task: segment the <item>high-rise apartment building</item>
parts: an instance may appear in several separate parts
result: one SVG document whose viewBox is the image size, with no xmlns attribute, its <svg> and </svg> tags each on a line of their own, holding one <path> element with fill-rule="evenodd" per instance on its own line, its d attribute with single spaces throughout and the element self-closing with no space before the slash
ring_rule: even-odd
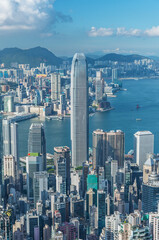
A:
<svg viewBox="0 0 159 240">
<path fill-rule="evenodd" d="M 41 124 L 33 123 L 30 128 L 29 130 L 28 147 L 28 153 L 37 153 L 42 154 L 43 162 L 43 171 L 46 170 L 46 144 L 45 133 L 43 124 Z"/>
<path fill-rule="evenodd" d="M 82 166 L 82 163 L 87 161 L 88 159 L 88 128 L 89 123 L 88 114 L 88 86 L 87 65 L 86 59 L 84 55 L 85 54 L 77 53 L 74 56 L 72 63 L 71 76 L 71 131 L 72 153 L 72 165 L 73 167 Z"/>
<path fill-rule="evenodd" d="M 17 172 L 16 174 L 16 165 L 14 156 L 10 155 L 6 155 L 3 157 L 4 171 L 4 177 L 11 177 L 13 181 L 14 183 L 15 181 Z"/>
<path fill-rule="evenodd" d="M 114 84 L 116 80 L 117 81 L 118 76 L 117 75 L 117 69 L 115 68 L 116 69 L 112 69 L 112 81 Z"/>
<path fill-rule="evenodd" d="M 15 158 L 15 161 L 17 166 L 16 167 L 16 171 L 18 171 L 19 167 L 19 163 L 18 148 L 18 125 L 15 121 L 14 123 L 11 123 L 10 126 L 11 142 L 11 156 L 12 154 Z"/>
<path fill-rule="evenodd" d="M 18 175 L 19 165 L 18 147 L 18 124 L 15 122 L 11 122 L 11 119 L 3 119 L 2 125 L 3 127 L 3 155 L 12 155 L 14 157 L 15 161 L 15 165 L 16 169 L 15 168 L 16 174 L 17 179 L 19 175 L 19 173 Z M 4 165 L 3 166 L 4 168 Z"/>
<path fill-rule="evenodd" d="M 154 135 L 149 131 L 139 131 L 134 134 L 134 157 L 141 171 L 142 169 L 143 171 L 143 166 L 145 162 L 147 159 L 148 154 L 152 153 L 153 155 L 154 151 Z"/>
<path fill-rule="evenodd" d="M 8 112 L 6 113 L 10 112 L 14 112 L 14 97 L 12 96 L 5 96 L 4 99 L 4 112 Z"/>
<path fill-rule="evenodd" d="M 114 212 L 114 214 L 110 216 L 106 216 L 105 221 L 105 226 L 106 230 L 105 239 L 117 240 L 119 239 L 118 232 L 118 224 L 120 224 L 121 223 L 120 214 L 119 212 Z"/>
<path fill-rule="evenodd" d="M 158 240 L 159 238 L 159 216 L 155 216 L 157 217 L 154 217 L 153 228 L 153 238 L 154 240 Z"/>
<path fill-rule="evenodd" d="M 96 74 L 95 89 L 95 93 L 96 101 L 102 100 L 103 94 L 103 87 L 102 76 L 102 72 L 101 71 L 97 71 Z"/>
<path fill-rule="evenodd" d="M 60 113 L 61 115 L 65 113 L 66 107 L 66 99 L 65 94 L 60 94 Z"/>
<path fill-rule="evenodd" d="M 51 75 L 51 99 L 54 100 L 58 100 L 60 99 L 61 89 L 61 77 L 59 73 L 54 73 L 52 74 Z"/>
<path fill-rule="evenodd" d="M 11 140 L 10 125 L 10 120 L 8 119 L 3 119 L 2 123 L 3 137 L 3 155 L 10 155 L 11 153 Z"/>
</svg>

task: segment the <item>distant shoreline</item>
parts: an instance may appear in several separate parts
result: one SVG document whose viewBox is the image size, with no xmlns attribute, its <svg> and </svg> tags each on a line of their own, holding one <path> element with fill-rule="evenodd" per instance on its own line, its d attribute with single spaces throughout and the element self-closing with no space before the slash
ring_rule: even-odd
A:
<svg viewBox="0 0 159 240">
<path fill-rule="evenodd" d="M 124 80 L 139 80 L 152 79 L 159 79 L 159 76 L 153 76 L 149 77 L 134 77 L 124 78 L 120 78 L 118 79 L 123 81 Z"/>
</svg>

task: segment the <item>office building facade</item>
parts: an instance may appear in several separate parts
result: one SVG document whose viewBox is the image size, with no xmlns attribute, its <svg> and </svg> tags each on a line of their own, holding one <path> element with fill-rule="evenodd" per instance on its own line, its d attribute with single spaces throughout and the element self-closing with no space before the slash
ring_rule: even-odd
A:
<svg viewBox="0 0 159 240">
<path fill-rule="evenodd" d="M 41 171 L 43 172 L 34 172 L 33 179 L 33 184 L 34 200 L 34 207 L 36 207 L 36 203 L 39 201 L 40 201 L 44 202 L 47 197 L 48 185 L 48 173 L 45 171 Z"/>
<path fill-rule="evenodd" d="M 148 154 L 153 154 L 154 152 L 154 135 L 149 131 L 139 131 L 134 134 L 134 156 L 135 160 L 138 165 L 140 170 L 143 170 L 143 166 L 145 162 L 147 159 Z"/>
<path fill-rule="evenodd" d="M 27 195 L 28 199 L 33 200 L 34 198 L 33 184 L 34 174 L 35 172 L 39 172 L 43 170 L 43 163 L 42 156 L 38 156 L 40 155 L 37 153 L 30 153 L 29 156 L 26 157 L 26 165 L 27 181 Z"/>
<path fill-rule="evenodd" d="M 46 144 L 45 133 L 43 124 L 32 123 L 30 128 L 29 130 L 28 147 L 28 153 L 37 153 L 42 154 L 43 162 L 43 171 L 47 170 L 46 169 Z"/>
<path fill-rule="evenodd" d="M 95 131 L 94 131 L 92 135 L 93 137 L 93 165 L 94 169 L 98 169 L 100 167 L 104 167 L 106 156 L 106 135 L 104 131 L 102 130 L 97 130 Z"/>
<path fill-rule="evenodd" d="M 84 55 L 85 54 L 81 54 L 77 53 L 78 54 L 75 54 L 72 62 L 71 77 L 71 132 L 72 154 L 72 165 L 73 167 L 82 166 L 83 162 L 86 162 L 88 159 L 88 133 L 89 129 L 88 127 L 89 123 L 88 114 L 88 86 L 87 65 L 86 59 Z"/>
</svg>

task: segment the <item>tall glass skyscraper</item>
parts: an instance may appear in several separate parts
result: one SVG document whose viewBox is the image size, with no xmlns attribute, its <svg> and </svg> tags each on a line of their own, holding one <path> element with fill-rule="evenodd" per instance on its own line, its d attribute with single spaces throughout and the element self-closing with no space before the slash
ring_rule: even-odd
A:
<svg viewBox="0 0 159 240">
<path fill-rule="evenodd" d="M 30 128 L 29 130 L 28 147 L 28 152 L 31 153 L 38 153 L 42 154 L 43 160 L 43 171 L 46 170 L 46 146 L 45 133 L 43 124 L 41 124 L 33 123 Z"/>
<path fill-rule="evenodd" d="M 74 56 L 72 63 L 71 76 L 71 131 L 72 153 L 72 165 L 73 167 L 82 166 L 82 163 L 89 159 L 88 158 L 88 133 L 89 129 L 88 126 L 89 122 L 88 117 L 88 86 L 87 65 L 86 59 L 83 53 L 76 53 Z"/>
</svg>

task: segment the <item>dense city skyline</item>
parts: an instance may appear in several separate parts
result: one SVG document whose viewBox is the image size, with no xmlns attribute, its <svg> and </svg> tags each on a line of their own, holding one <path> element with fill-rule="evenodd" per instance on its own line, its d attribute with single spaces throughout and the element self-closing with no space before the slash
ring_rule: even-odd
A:
<svg viewBox="0 0 159 240">
<path fill-rule="evenodd" d="M 96 239 L 105 240 L 131 240 L 135 238 L 146 237 L 146 239 L 156 240 L 159 236 L 158 225 L 159 207 L 158 203 L 159 183 L 159 156 L 154 149 L 157 128 L 154 133 L 149 131 L 152 122 L 156 120 L 149 109 L 148 113 L 151 117 L 146 132 L 144 126 L 136 124 L 143 120 L 139 117 L 135 119 L 136 125 L 131 136 L 134 140 L 134 145 L 127 153 L 125 149 L 127 131 L 118 130 L 122 120 L 131 127 L 128 120 L 130 116 L 135 118 L 145 110 L 138 102 L 128 102 L 129 91 L 136 92 L 141 78 L 145 85 L 147 75 L 157 84 L 158 78 L 158 61 L 137 55 L 127 57 L 121 56 L 117 59 L 108 60 L 103 58 L 92 61 L 81 53 L 76 53 L 72 61 L 66 59 L 54 62 L 32 63 L 35 67 L 28 63 L 24 64 L 17 56 L 17 62 L 11 61 L 1 62 L 0 73 L 0 124 L 2 136 L 1 141 L 3 147 L 0 152 L 1 169 L 0 174 L 0 201 L 1 205 L 0 212 L 0 236 L 14 240 L 20 239 L 25 240 L 73 240 L 77 239 L 88 240 Z M 112 106 L 113 98 L 120 102 L 120 95 L 123 95 L 125 108 L 121 107 L 122 111 L 119 117 L 118 110 Z M 90 131 L 89 122 L 93 116 L 98 116 L 100 120 L 97 124 L 97 128 Z M 112 112 L 116 113 L 116 126 L 112 127 L 112 120 L 108 128 L 109 118 Z M 66 144 L 62 146 L 63 138 L 68 130 L 70 130 Z M 122 79 L 131 81 L 128 89 L 124 88 L 125 83 Z M 131 85 L 137 80 L 136 90 L 131 91 Z M 32 123 L 27 130 L 25 128 L 28 124 L 29 119 L 32 119 Z M 55 132 L 58 125 L 61 130 L 61 134 Z M 26 153 L 22 155 L 18 153 L 26 148 Z M 92 146 L 89 140 L 90 132 L 92 136 Z M 23 120 L 24 128 L 18 128 Z M 70 123 L 69 127 L 65 128 L 65 122 Z M 51 151 L 47 147 L 47 143 L 52 147 Z M 126 119 L 124 119 L 123 109 L 126 113 Z M 158 99 L 157 86 L 155 90 Z M 23 142 L 25 136 L 27 143 Z M 38 52 L 42 48 L 36 48 Z M 132 103 L 133 109 L 129 109 Z M 55 139 L 55 145 L 51 142 Z M 71 146 L 68 145 L 71 139 Z M 54 131 L 51 126 L 55 126 Z M 47 126 L 50 121 L 49 129 Z"/>
<path fill-rule="evenodd" d="M 136 240 L 159 240 L 159 116 L 158 112 L 159 104 L 158 92 L 159 86 L 159 52 L 158 47 L 159 29 L 158 0 L 136 0 L 132 1 L 122 0 L 93 1 L 83 0 L 0 0 L 0 37 L 1 41 L 0 58 L 0 240 Z"/>
</svg>

